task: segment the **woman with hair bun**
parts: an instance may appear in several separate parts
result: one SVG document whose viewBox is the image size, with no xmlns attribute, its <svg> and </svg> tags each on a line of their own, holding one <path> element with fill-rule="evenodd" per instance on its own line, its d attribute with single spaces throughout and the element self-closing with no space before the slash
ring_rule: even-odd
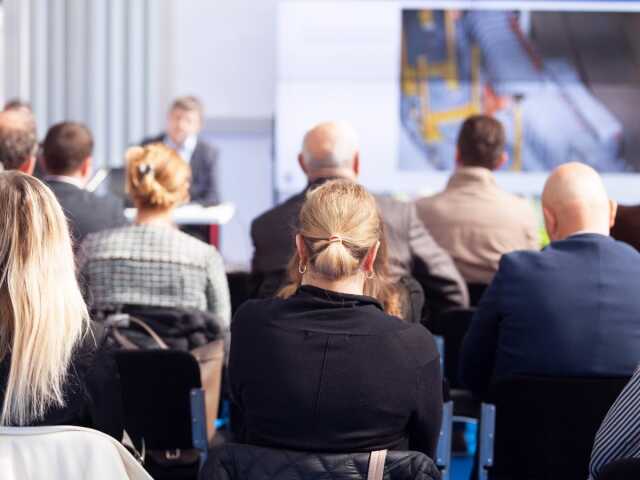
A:
<svg viewBox="0 0 640 480">
<path fill-rule="evenodd" d="M 422 326 L 404 322 L 392 314 L 398 311 L 393 288 L 385 281 L 384 234 L 375 199 L 359 184 L 335 179 L 309 192 L 299 215 L 299 226 L 295 239 L 296 253 L 291 262 L 291 284 L 282 291 L 279 298 L 246 302 L 236 313 L 232 325 L 229 373 L 233 398 L 242 425 L 241 440 L 252 444 L 305 451 L 346 452 L 412 448 L 433 457 L 440 429 L 442 410 L 442 381 L 438 354 L 432 335 Z"/>
<path fill-rule="evenodd" d="M 0 173 L 0 204 L 2 222 L 0 234 L 0 426 L 73 425 L 89 427 L 103 431 L 120 440 L 122 435 L 122 422 L 119 385 L 114 359 L 102 348 L 104 339 L 99 326 L 90 324 L 87 309 L 77 282 L 71 240 L 65 216 L 53 193 L 36 178 L 14 171 Z"/>
<path fill-rule="evenodd" d="M 215 248 L 178 230 L 172 222 L 172 213 L 176 207 L 188 201 L 189 197 L 190 167 L 174 150 L 160 143 L 139 147 L 131 147 L 126 154 L 126 173 L 127 191 L 137 209 L 137 216 L 133 225 L 100 232 L 89 236 L 82 244 L 79 254 L 81 273 L 87 288 L 92 309 L 106 311 L 123 306 L 148 307 L 165 307 L 208 312 L 215 319 L 210 327 L 223 335 L 228 332 L 230 317 L 230 298 L 223 260 Z"/>
</svg>

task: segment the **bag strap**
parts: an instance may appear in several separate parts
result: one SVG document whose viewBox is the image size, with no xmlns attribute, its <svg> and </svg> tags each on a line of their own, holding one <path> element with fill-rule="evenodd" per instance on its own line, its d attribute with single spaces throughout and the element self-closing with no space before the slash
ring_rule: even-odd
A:
<svg viewBox="0 0 640 480">
<path fill-rule="evenodd" d="M 144 321 L 134 317 L 130 317 L 130 321 L 141 327 L 147 333 L 148 333 L 159 346 L 162 349 L 169 349 L 168 345 L 164 342 L 160 336 Z"/>
<path fill-rule="evenodd" d="M 372 451 L 370 454 L 368 472 L 367 476 L 367 480 L 383 480 L 384 473 L 385 459 L 386 461 L 387 449 L 383 450 Z"/>
<path fill-rule="evenodd" d="M 164 341 L 147 323 L 142 320 L 129 315 L 127 315 L 128 321 L 137 325 L 145 331 L 156 343 L 160 347 L 158 348 L 166 350 L 170 348 Z M 113 336 L 121 346 L 127 349 L 136 350 L 140 349 L 140 347 L 134 343 L 121 333 L 118 327 L 114 325 L 111 327 Z"/>
</svg>

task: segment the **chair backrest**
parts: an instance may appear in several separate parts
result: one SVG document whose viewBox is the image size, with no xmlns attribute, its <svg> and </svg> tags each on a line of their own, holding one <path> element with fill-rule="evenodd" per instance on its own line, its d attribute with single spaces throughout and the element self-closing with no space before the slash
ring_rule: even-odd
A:
<svg viewBox="0 0 640 480">
<path fill-rule="evenodd" d="M 111 437 L 100 432 L 86 428 L 70 426 L 50 426 L 46 427 L 0 427 L 0 470 L 3 480 L 17 480 L 47 478 L 53 480 L 83 480 L 88 479 L 97 480 L 106 479 L 152 480 L 151 478 L 124 447 Z"/>
<path fill-rule="evenodd" d="M 472 283 L 467 284 L 470 300 L 470 305 L 475 308 L 479 303 L 485 291 L 488 287 L 488 284 Z"/>
<path fill-rule="evenodd" d="M 640 479 L 640 458 L 626 458 L 611 463 L 603 467 L 598 478 L 600 480 L 621 480 Z"/>
<path fill-rule="evenodd" d="M 208 458 L 199 476 L 199 480 L 315 480 L 331 478 L 346 480 L 366 480 L 369 464 L 369 453 L 315 453 L 284 450 L 238 444 L 225 444 L 210 451 Z M 420 452 L 389 451 L 386 458 L 384 480 L 435 480 L 440 478 L 440 473 L 430 458 Z"/>
<path fill-rule="evenodd" d="M 200 389 L 201 381 L 198 363 L 189 352 L 170 350 L 145 350 L 143 351 L 119 351 L 115 355 L 121 378 L 125 424 L 125 429 L 137 446 L 141 447 L 140 439 L 144 438 L 146 448 L 156 450 L 188 449 L 193 448 L 191 404 L 191 389 Z"/>
<path fill-rule="evenodd" d="M 475 309 L 468 309 L 456 308 L 444 312 L 434 318 L 428 326 L 433 334 L 443 337 L 444 341 L 444 375 L 449 383 L 450 388 L 460 388 L 458 369 L 460 354 L 464 337 L 471 323 Z"/>
<path fill-rule="evenodd" d="M 589 460 L 595 434 L 607 412 L 628 381 L 630 377 L 576 378 L 522 376 L 499 382 L 492 388 L 492 397 L 496 408 L 494 458 L 491 478 L 537 478 L 571 480 L 583 480 L 588 477 Z"/>
</svg>

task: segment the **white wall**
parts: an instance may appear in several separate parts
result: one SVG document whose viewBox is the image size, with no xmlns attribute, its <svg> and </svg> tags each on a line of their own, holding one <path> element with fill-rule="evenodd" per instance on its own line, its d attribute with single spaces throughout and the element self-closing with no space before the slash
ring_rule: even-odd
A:
<svg viewBox="0 0 640 480">
<path fill-rule="evenodd" d="M 193 94 L 202 98 L 206 111 L 205 135 L 220 149 L 219 184 L 222 198 L 235 204 L 237 213 L 233 220 L 221 228 L 221 250 L 228 267 L 248 267 L 253 250 L 249 236 L 249 225 L 254 217 L 272 206 L 272 119 L 274 112 L 276 73 L 276 34 L 277 0 L 170 0 L 172 12 L 171 33 L 165 41 L 171 60 L 170 94 L 162 101 L 168 104 L 173 96 Z"/>
<path fill-rule="evenodd" d="M 172 87 L 176 95 L 195 93 L 204 100 L 208 117 L 220 117 L 263 118 L 272 116 L 274 108 L 277 0 L 172 0 L 174 19 L 172 44 L 175 72 Z"/>
</svg>

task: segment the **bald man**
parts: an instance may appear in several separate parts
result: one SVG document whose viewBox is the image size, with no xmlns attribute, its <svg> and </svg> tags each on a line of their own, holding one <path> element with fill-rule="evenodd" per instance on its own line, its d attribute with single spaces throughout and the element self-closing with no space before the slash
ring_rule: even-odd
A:
<svg viewBox="0 0 640 480">
<path fill-rule="evenodd" d="M 637 284 L 640 277 L 640 254 L 628 245 L 616 241 L 609 236 L 617 205 L 608 198 L 600 177 L 592 168 L 580 163 L 569 163 L 557 168 L 547 180 L 542 199 L 545 224 L 552 243 L 542 251 L 520 251 L 504 255 L 492 283 L 482 299 L 464 343 L 461 364 L 461 379 L 466 386 L 479 393 L 486 390 L 491 381 L 517 374 L 534 374 L 554 376 L 616 376 L 631 375 L 640 361 L 640 297 Z"/>
<path fill-rule="evenodd" d="M 252 272 L 261 297 L 275 293 L 284 281 L 287 264 L 294 251 L 294 226 L 307 191 L 320 185 L 328 179 L 343 178 L 356 181 L 360 171 L 360 158 L 357 134 L 349 124 L 342 122 L 326 122 L 316 126 L 306 133 L 298 159 L 299 165 L 308 178 L 308 185 L 303 191 L 255 219 L 251 227 L 251 235 L 255 249 L 252 264 Z M 469 301 L 466 285 L 450 257 L 433 239 L 417 217 L 414 205 L 396 201 L 387 197 L 375 196 L 383 218 L 389 245 L 390 269 L 394 280 L 404 280 L 416 276 L 424 287 L 429 315 L 433 315 L 446 308 L 467 306 Z M 421 312 L 412 312 L 413 319 L 421 316 Z"/>
<path fill-rule="evenodd" d="M 20 110 L 10 109 L 0 112 L 0 162 L 5 170 L 19 170 L 28 174 L 32 174 L 36 163 L 37 137 L 35 124 L 32 117 Z"/>
</svg>

